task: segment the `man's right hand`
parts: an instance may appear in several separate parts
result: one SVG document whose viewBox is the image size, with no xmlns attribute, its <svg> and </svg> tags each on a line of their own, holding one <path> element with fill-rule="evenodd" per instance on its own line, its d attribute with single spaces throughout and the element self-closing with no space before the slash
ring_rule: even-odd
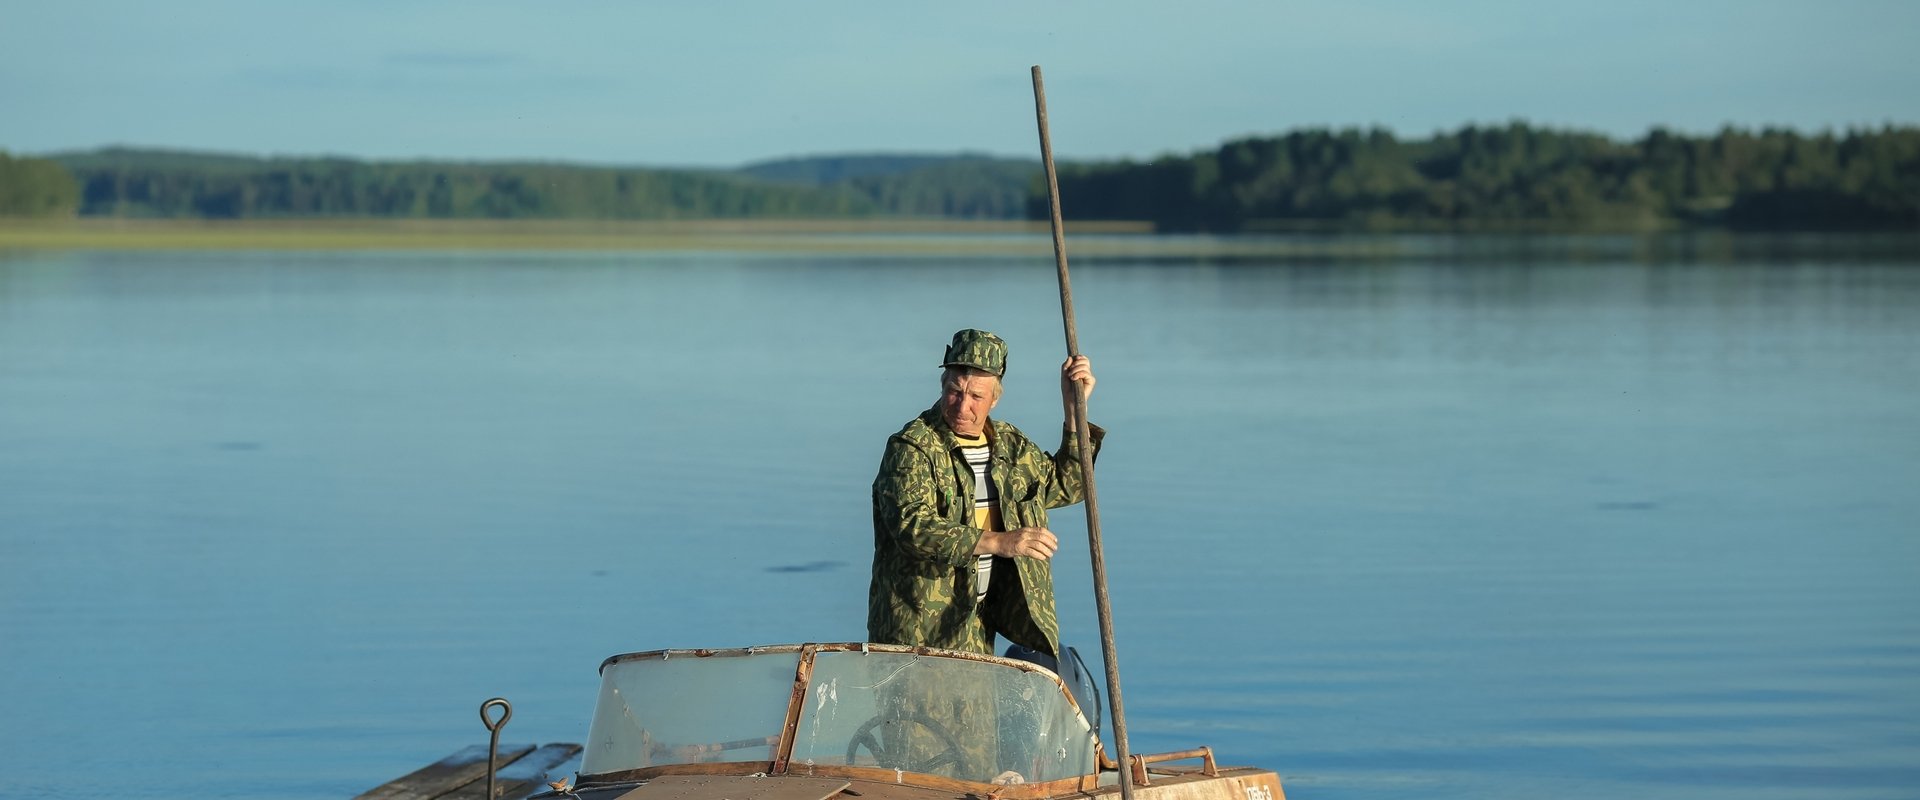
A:
<svg viewBox="0 0 1920 800">
<path fill-rule="evenodd" d="M 1058 549 L 1058 538 L 1047 528 L 1029 527 L 1006 532 L 983 532 L 976 554 L 988 554 L 1007 557 L 1026 557 L 1044 560 L 1050 559 Z"/>
</svg>

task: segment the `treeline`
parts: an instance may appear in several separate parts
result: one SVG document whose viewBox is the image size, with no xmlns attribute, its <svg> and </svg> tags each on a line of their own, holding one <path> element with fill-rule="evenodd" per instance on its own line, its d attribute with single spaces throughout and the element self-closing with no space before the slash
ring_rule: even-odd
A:
<svg viewBox="0 0 1920 800">
<path fill-rule="evenodd" d="M 1043 173 L 1038 163 L 1000 159 L 957 159 L 924 166 L 906 173 L 857 176 L 843 181 L 847 187 L 892 214 L 975 219 L 1019 219 L 1026 213 L 1034 194 L 1044 197 Z"/>
<path fill-rule="evenodd" d="M 308 217 L 660 219 L 760 218 L 831 218 L 887 215 L 1016 218 L 1024 212 L 1034 165 L 978 157 L 898 159 L 830 175 L 796 161 L 732 170 L 676 170 L 527 163 L 375 162 L 346 159 L 264 159 L 178 152 L 113 149 L 55 157 L 77 181 L 78 214 L 93 216 L 226 219 Z"/>
<path fill-rule="evenodd" d="M 0 149 L 0 217 L 35 217 L 68 216 L 74 213 L 78 200 L 77 186 L 71 175 L 57 163 L 43 159 L 17 158 Z"/>
<path fill-rule="evenodd" d="M 1702 226 L 1789 230 L 1852 229 L 1920 230 L 1920 127 L 1896 127 L 1810 135 L 1776 129 L 1689 136 L 1657 129 L 1634 141 L 1514 123 L 1402 140 L 1384 129 L 1309 130 L 1231 141 L 1213 149 L 1139 163 L 1127 161 L 1060 165 L 1064 212 L 1070 219 L 1147 221 L 1164 231 L 1235 231 L 1300 228 L 1451 229 L 1516 227 L 1576 229 Z M 729 170 L 674 170 L 529 163 L 376 162 L 343 159 L 273 159 L 161 151 L 114 149 L 33 159 L 0 157 L 0 215 L 238 218 L 308 217 L 665 219 L 900 216 L 1045 220 L 1047 204 L 1036 161 L 979 156 L 872 155 L 785 159 Z"/>
<path fill-rule="evenodd" d="M 1628 143 L 1595 134 L 1535 128 L 1516 123 L 1497 127 L 1473 126 L 1423 139 L 1401 140 L 1383 129 L 1305 130 L 1281 136 L 1236 140 L 1209 151 L 1139 163 L 1127 162 L 1063 166 L 1059 177 L 1065 215 L 1070 218 L 1148 220 L 1161 230 L 1232 231 L 1319 226 L 1401 229 L 1485 227 L 1630 228 L 1676 225 L 1702 225 L 1772 229 L 1920 229 L 1920 129 L 1904 126 L 1806 136 L 1790 130 L 1746 131 L 1729 127 L 1711 136 L 1686 136 L 1659 129 Z M 1029 214 L 1042 214 L 1044 198 L 1036 198 Z"/>
<path fill-rule="evenodd" d="M 112 150 L 62 158 L 79 183 L 80 215 L 139 217 L 264 218 L 309 216 L 419 218 L 579 218 L 634 219 L 855 216 L 874 213 L 873 204 L 846 190 L 775 185 L 721 172 L 633 169 L 523 163 L 369 162 L 346 159 L 255 159 Z"/>
<path fill-rule="evenodd" d="M 1026 212 L 1031 196 L 1042 191 L 1040 166 L 1037 161 L 964 154 L 955 156 L 897 155 L 849 155 L 784 159 L 750 165 L 739 172 L 762 180 L 825 187 L 844 187 L 871 201 L 883 214 L 984 219 L 1020 219 Z"/>
</svg>

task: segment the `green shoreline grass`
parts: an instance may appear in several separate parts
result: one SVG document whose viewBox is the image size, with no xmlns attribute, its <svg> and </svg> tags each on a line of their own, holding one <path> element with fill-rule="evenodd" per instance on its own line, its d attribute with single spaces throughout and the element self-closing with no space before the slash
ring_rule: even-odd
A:
<svg viewBox="0 0 1920 800">
<path fill-rule="evenodd" d="M 928 219 L 708 220 L 652 221 L 297 219 L 220 221 L 192 219 L 121 219 L 91 218 L 43 220 L 0 218 L 0 254 L 91 250 L 434 251 L 721 252 L 915 258 L 966 256 L 1053 259 L 1050 228 L 1043 222 Z M 1709 231 L 1575 232 L 1520 231 L 1384 232 L 1305 230 L 1232 236 L 1155 235 L 1145 222 L 1073 222 L 1066 232 L 1071 257 L 1124 260 L 1197 259 L 1225 263 L 1243 261 L 1361 262 L 1413 258 L 1457 263 L 1537 259 L 1651 261 L 1730 258 L 1736 253 L 1775 259 L 1798 253 L 1829 254 L 1836 245 L 1853 257 L 1909 260 L 1920 256 L 1920 234 L 1837 235 Z"/>
<path fill-rule="evenodd" d="M 658 250 L 865 252 L 1028 252 L 1038 246 L 1050 252 L 1047 225 L 1023 222 L 931 220 L 704 220 L 670 221 L 492 220 L 374 220 L 366 219 L 225 221 L 128 219 L 68 219 L 60 220 L 0 220 L 0 249 L 65 249 L 470 250 Z M 1087 232 L 1150 233 L 1144 224 L 1101 224 L 1086 226 Z"/>
<path fill-rule="evenodd" d="M 620 251 L 699 251 L 914 256 L 1030 256 L 1052 260 L 1050 226 L 1039 222 L 920 219 L 728 220 L 639 221 L 306 219 L 215 221 L 192 219 L 120 219 L 82 218 L 51 220 L 0 219 L 0 251 L 121 250 L 221 250 Z M 1068 254 L 1103 257 L 1289 257 L 1378 258 L 1402 254 L 1400 245 L 1383 239 L 1332 241 L 1307 237 L 1156 237 L 1147 222 L 1075 222 L 1068 226 Z"/>
</svg>

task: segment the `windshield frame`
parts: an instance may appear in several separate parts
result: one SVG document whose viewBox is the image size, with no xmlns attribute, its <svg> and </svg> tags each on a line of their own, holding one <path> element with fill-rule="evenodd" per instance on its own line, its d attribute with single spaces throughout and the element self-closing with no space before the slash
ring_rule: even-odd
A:
<svg viewBox="0 0 1920 800">
<path fill-rule="evenodd" d="M 980 662 L 1042 675 L 1058 690 L 1062 701 L 1086 722 L 1088 718 L 1058 675 L 1033 662 L 938 648 L 862 643 L 811 643 L 725 649 L 669 649 L 622 654 L 606 658 L 598 668 L 603 677 L 609 667 L 630 662 L 690 658 L 732 657 L 798 653 L 798 662 L 779 739 L 772 752 L 773 760 L 662 764 L 595 774 L 579 774 L 581 786 L 638 781 L 662 775 L 794 775 L 808 777 L 833 777 L 911 785 L 1022 800 L 1097 789 L 1101 770 L 1110 764 L 1096 730 L 1093 734 L 1094 771 L 1084 775 L 1043 782 L 1002 785 L 874 766 L 791 764 L 802 710 L 811 683 L 816 654 L 823 652 L 885 653 Z"/>
</svg>

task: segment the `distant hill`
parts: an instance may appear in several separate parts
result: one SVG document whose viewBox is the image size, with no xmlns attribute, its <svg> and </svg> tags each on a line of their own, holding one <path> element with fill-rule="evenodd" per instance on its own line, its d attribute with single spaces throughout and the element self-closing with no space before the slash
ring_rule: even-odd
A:
<svg viewBox="0 0 1920 800">
<path fill-rule="evenodd" d="M 848 154 L 785 158 L 751 163 L 738 169 L 739 173 L 770 182 L 823 186 L 857 179 L 893 177 L 930 167 L 962 164 L 1021 165 L 1038 172 L 1039 164 L 1036 160 L 1005 159 L 979 154 L 963 154 L 956 155 L 932 154 Z"/>
<path fill-rule="evenodd" d="M 1001 158 L 977 154 L 945 155 L 853 154 L 784 159 L 750 164 L 737 170 L 743 174 L 770 182 L 830 188 L 846 188 L 891 214 L 964 218 L 1017 219 L 1025 216 L 1032 195 L 1043 190 L 1041 164 L 1036 160 Z"/>
<path fill-rule="evenodd" d="M 987 219 L 1026 219 L 1036 197 L 1045 199 L 1043 168 L 1038 162 L 1004 159 L 960 158 L 931 163 L 909 171 L 890 175 L 876 174 L 850 178 L 840 183 L 893 213 L 913 215 Z"/>
</svg>

